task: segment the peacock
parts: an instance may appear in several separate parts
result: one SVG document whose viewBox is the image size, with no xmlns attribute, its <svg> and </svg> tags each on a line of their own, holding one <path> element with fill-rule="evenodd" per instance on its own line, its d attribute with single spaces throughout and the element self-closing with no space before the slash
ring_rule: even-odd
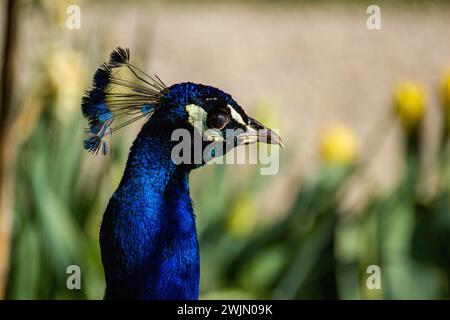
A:
<svg viewBox="0 0 450 320">
<path fill-rule="evenodd" d="M 232 96 L 214 87 L 190 82 L 180 83 L 168 86 L 156 75 L 150 76 L 130 62 L 130 50 L 118 47 L 109 55 L 109 60 L 98 67 L 94 75 L 91 89 L 87 90 L 81 101 L 82 114 L 89 121 L 83 142 L 84 148 L 95 154 L 100 153 L 104 155 L 110 152 L 110 147 L 106 140 L 116 131 L 142 118 L 146 120 L 131 147 L 123 176 L 117 189 L 110 199 L 102 219 L 99 238 L 106 285 L 104 299 L 172 299 L 191 300 L 198 299 L 200 271 L 198 242 L 192 202 L 189 192 L 189 173 L 236 146 L 261 142 L 283 146 L 279 135 L 246 114 Z M 173 139 L 173 133 L 178 130 L 200 138 L 183 141 L 185 147 L 180 149 L 180 140 Z M 177 154 L 182 158 L 173 156 L 177 145 L 180 150 Z"/>
</svg>

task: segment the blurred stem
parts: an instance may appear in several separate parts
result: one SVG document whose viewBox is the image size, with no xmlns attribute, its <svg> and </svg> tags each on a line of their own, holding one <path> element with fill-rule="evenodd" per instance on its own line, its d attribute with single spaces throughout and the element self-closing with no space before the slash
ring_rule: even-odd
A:
<svg viewBox="0 0 450 320">
<path fill-rule="evenodd" d="M 450 106 L 447 106 L 443 115 L 443 125 L 440 139 L 439 150 L 441 150 L 440 161 L 440 168 L 444 173 L 444 177 L 443 181 L 444 185 L 448 185 L 448 180 L 447 182 L 445 174 L 447 171 L 447 164 L 449 160 L 450 154 Z"/>
<path fill-rule="evenodd" d="M 0 298 L 4 297 L 7 281 L 7 277 L 9 266 L 9 262 L 12 222 L 12 201 L 11 197 L 13 188 L 13 181 L 11 173 L 11 169 L 14 157 L 14 152 L 11 141 L 11 118 L 14 75 L 14 58 L 17 30 L 17 20 L 18 11 L 17 0 L 8 0 L 6 10 L 4 47 L 3 48 L 4 58 L 2 67 L 0 99 L 1 106 L 0 111 Z"/>
<path fill-rule="evenodd" d="M 405 187 L 407 192 L 409 196 L 413 196 L 417 190 L 418 185 L 420 176 L 420 171 L 421 167 L 420 160 L 420 140 L 421 126 L 416 127 L 409 134 L 407 138 L 406 159 Z"/>
</svg>

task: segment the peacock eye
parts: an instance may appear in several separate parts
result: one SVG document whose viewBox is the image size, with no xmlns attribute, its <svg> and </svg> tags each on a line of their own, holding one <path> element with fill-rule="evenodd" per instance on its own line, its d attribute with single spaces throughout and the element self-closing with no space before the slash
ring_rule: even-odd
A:
<svg viewBox="0 0 450 320">
<path fill-rule="evenodd" d="M 227 114 L 223 112 L 216 112 L 208 114 L 207 119 L 207 124 L 208 128 L 219 129 L 221 129 L 225 127 L 229 121 L 230 120 L 228 114 Z"/>
</svg>

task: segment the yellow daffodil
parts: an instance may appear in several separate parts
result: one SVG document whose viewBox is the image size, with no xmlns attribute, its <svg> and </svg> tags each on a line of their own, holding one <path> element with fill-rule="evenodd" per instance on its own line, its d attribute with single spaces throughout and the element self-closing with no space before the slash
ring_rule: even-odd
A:
<svg viewBox="0 0 450 320">
<path fill-rule="evenodd" d="M 320 149 L 321 157 L 324 162 L 330 164 L 346 165 L 354 163 L 358 156 L 358 145 L 355 133 L 349 128 L 341 124 L 334 124 L 324 130 L 321 136 Z"/>
<path fill-rule="evenodd" d="M 83 60 L 80 54 L 77 52 L 66 49 L 54 49 L 47 57 L 45 64 L 47 77 L 48 75 L 49 88 L 54 96 L 55 100 L 56 115 L 58 119 L 64 122 L 69 119 L 71 114 L 78 112 L 79 104 L 85 85 L 85 69 Z"/>
<path fill-rule="evenodd" d="M 256 225 L 256 209 L 254 203 L 256 202 L 249 196 L 245 196 L 238 200 L 235 204 L 230 213 L 228 223 L 228 230 L 230 234 L 238 238 L 243 237 L 251 233 L 254 229 Z"/>
<path fill-rule="evenodd" d="M 421 122 L 423 118 L 425 111 L 425 90 L 419 85 L 415 83 L 411 82 L 406 82 L 399 85 L 395 90 L 395 111 L 402 125 L 406 130 L 410 130 L 417 127 Z"/>
</svg>

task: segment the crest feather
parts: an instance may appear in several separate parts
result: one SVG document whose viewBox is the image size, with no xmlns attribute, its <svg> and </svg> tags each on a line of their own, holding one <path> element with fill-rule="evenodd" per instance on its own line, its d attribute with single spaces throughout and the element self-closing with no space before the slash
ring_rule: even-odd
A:
<svg viewBox="0 0 450 320">
<path fill-rule="evenodd" d="M 88 90 L 83 97 L 81 103 L 82 114 L 88 121 L 89 126 L 85 131 L 84 148 L 95 154 L 102 150 L 103 155 L 108 152 L 108 146 L 104 140 L 105 136 L 142 118 L 150 116 L 156 108 L 160 106 L 167 87 L 156 74 L 153 78 L 130 63 L 130 52 L 128 48 L 117 47 L 110 55 L 109 61 L 100 65 L 96 71 L 93 78 L 92 89 Z M 124 118 L 120 124 L 116 124 L 120 118 Z"/>
</svg>

